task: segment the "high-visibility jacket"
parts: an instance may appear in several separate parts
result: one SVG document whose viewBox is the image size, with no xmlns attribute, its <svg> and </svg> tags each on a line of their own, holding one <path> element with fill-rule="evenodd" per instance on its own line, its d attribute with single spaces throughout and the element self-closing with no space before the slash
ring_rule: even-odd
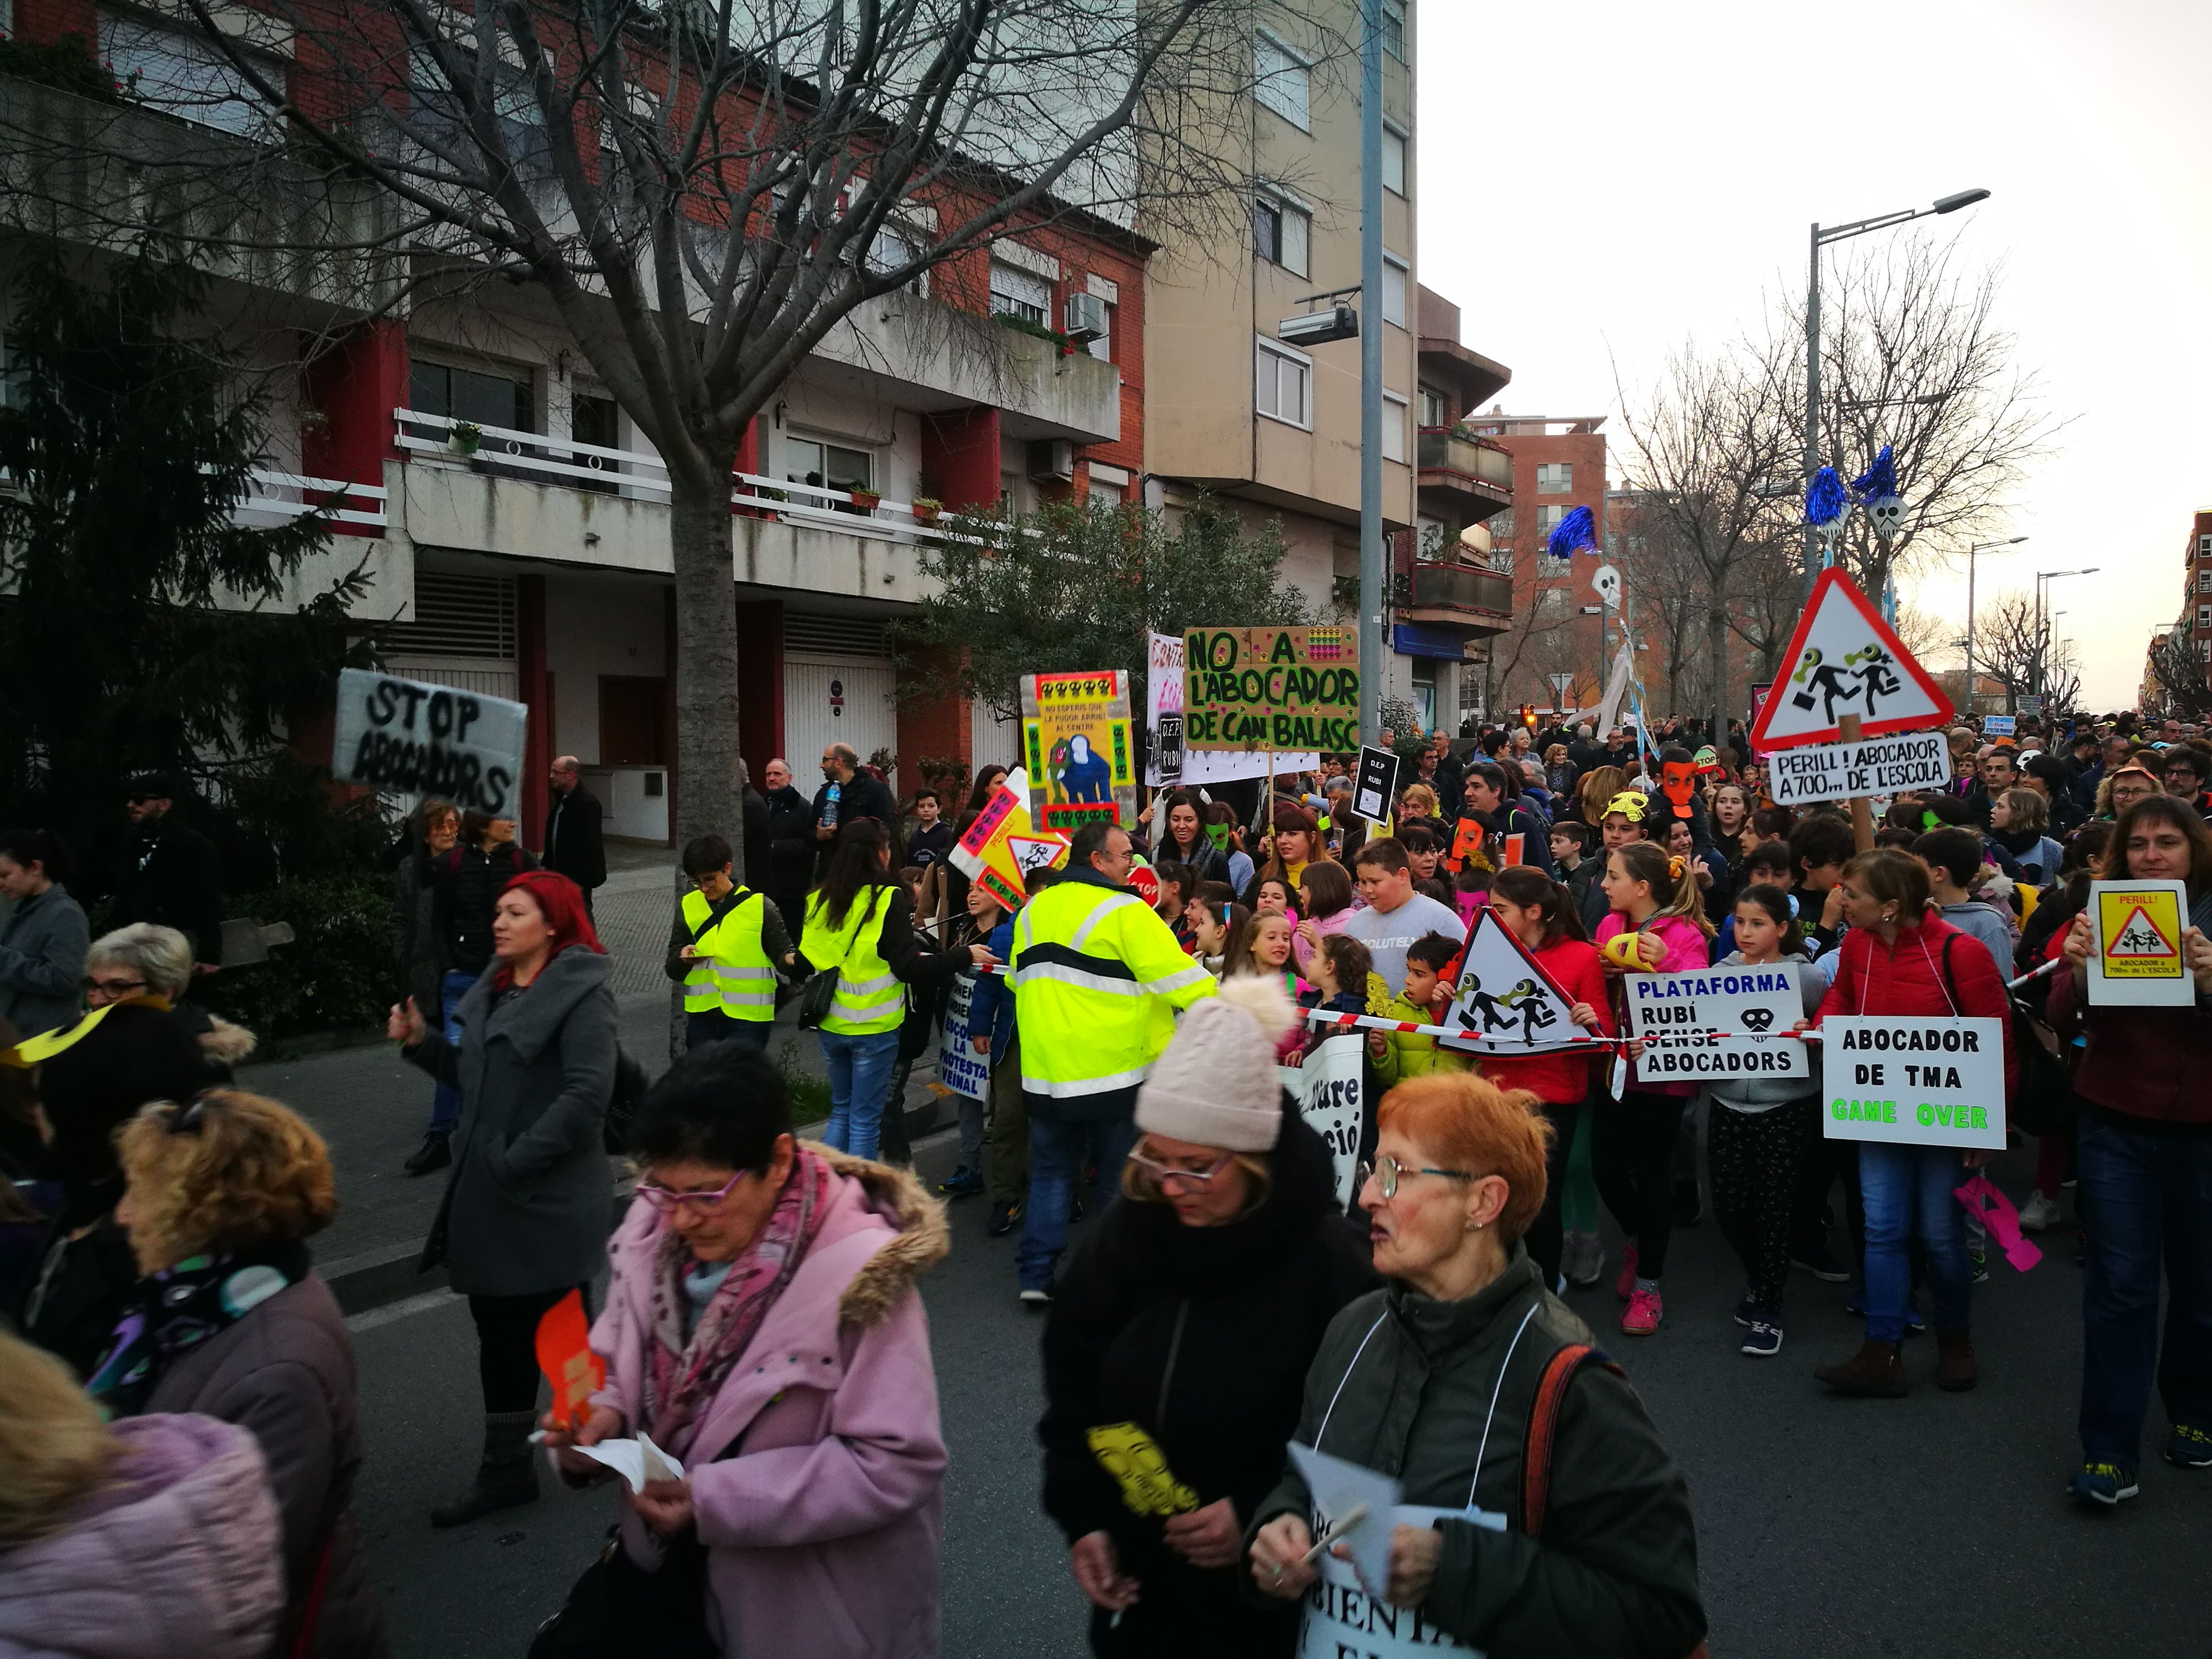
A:
<svg viewBox="0 0 2212 1659">
<path fill-rule="evenodd" d="M 719 1012 L 736 1020 L 769 1022 L 774 1019 L 776 973 L 762 940 L 766 900 L 757 892 L 740 887 L 735 902 L 713 927 L 696 939 L 694 963 L 684 981 L 684 1005 L 687 1013 Z M 696 933 L 712 913 L 714 906 L 696 889 L 684 896 L 681 910 L 685 926 Z"/>
<path fill-rule="evenodd" d="M 1216 991 L 1212 975 L 1183 952 L 1166 923 L 1135 892 L 1077 875 L 1058 881 L 1026 902 L 1015 921 L 1012 942 L 1016 1012 L 1024 1101 L 1030 1114 L 1049 1120 L 1085 1121 L 1117 1117 L 1133 1112 L 1137 1086 L 1173 1036 L 1176 1012 Z"/>
<path fill-rule="evenodd" d="M 904 1018 L 904 990 L 879 950 L 889 888 L 878 885 L 857 894 L 841 927 L 832 928 L 823 917 L 824 898 L 817 892 L 809 897 L 799 951 L 817 969 L 838 969 L 839 978 L 831 1012 L 820 1029 L 835 1034 L 861 1035 L 898 1030 Z"/>
</svg>

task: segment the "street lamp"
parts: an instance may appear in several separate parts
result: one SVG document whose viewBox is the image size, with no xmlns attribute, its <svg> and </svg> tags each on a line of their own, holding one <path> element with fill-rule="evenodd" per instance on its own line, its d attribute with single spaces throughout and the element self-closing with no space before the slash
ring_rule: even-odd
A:
<svg viewBox="0 0 2212 1659">
<path fill-rule="evenodd" d="M 2045 617 L 2045 586 L 2047 582 L 2064 578 L 2098 573 L 2100 568 L 2090 567 L 2079 569 L 2038 573 L 2036 579 L 2036 688 L 2039 696 L 2044 692 L 2046 679 L 2045 661 L 2047 654 L 2047 623 Z"/>
<path fill-rule="evenodd" d="M 2025 535 L 2001 540 L 1972 544 L 1968 550 L 1969 582 L 1967 629 L 1966 642 L 1966 680 L 1965 684 L 1966 713 L 1970 714 L 1973 712 L 1975 691 L 1974 673 L 1975 558 L 1980 550 L 2017 544 L 2029 539 Z"/>
<path fill-rule="evenodd" d="M 1821 247 L 1830 243 L 1894 227 L 1922 216 L 1951 213 L 1989 198 L 1990 191 L 1976 188 L 1942 197 L 1928 207 L 1901 210 L 1826 228 L 1816 222 L 1811 226 L 1807 316 L 1808 346 L 1807 366 L 1808 399 L 1804 459 L 1804 483 L 1808 489 L 1820 467 L 1819 301 Z M 1820 539 L 1818 527 L 1808 524 L 1804 530 L 1804 582 L 1808 595 L 1818 569 Z"/>
</svg>

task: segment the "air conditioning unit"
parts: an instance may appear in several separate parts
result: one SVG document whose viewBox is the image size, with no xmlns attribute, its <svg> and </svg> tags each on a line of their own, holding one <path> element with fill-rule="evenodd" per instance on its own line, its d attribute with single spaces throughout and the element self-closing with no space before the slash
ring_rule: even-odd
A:
<svg viewBox="0 0 2212 1659">
<path fill-rule="evenodd" d="M 1070 440 L 1036 440 L 1028 444 L 1028 473 L 1032 479 L 1072 482 L 1074 464 L 1073 446 Z"/>
<path fill-rule="evenodd" d="M 1063 332 L 1077 343 L 1083 343 L 1105 337 L 1109 331 L 1105 301 L 1097 295 L 1084 290 L 1068 295 L 1064 304 Z"/>
</svg>

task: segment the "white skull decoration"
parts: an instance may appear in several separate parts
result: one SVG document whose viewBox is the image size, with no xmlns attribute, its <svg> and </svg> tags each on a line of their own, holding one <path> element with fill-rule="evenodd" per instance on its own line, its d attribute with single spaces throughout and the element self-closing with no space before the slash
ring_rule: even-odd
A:
<svg viewBox="0 0 2212 1659">
<path fill-rule="evenodd" d="M 1902 497 L 1893 495 L 1881 495 L 1869 501 L 1863 509 L 1881 541 L 1886 545 L 1891 542 L 1900 526 L 1906 504 Z"/>
<path fill-rule="evenodd" d="M 1609 608 L 1617 608 L 1620 602 L 1620 575 L 1615 567 L 1606 563 L 1592 574 L 1592 587 L 1604 605 Z"/>
</svg>

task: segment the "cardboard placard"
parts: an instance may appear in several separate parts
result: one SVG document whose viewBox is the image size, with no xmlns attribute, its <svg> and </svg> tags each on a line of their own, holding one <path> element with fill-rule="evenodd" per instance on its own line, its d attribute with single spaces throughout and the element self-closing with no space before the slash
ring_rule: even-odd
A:
<svg viewBox="0 0 2212 1659">
<path fill-rule="evenodd" d="M 952 978 L 942 1021 L 942 1034 L 938 1060 L 938 1080 L 954 1093 L 981 1103 L 989 1098 L 989 1061 L 988 1054 L 978 1054 L 971 1046 L 970 1007 L 977 980 L 974 975 L 963 972 Z"/>
<path fill-rule="evenodd" d="M 1486 907 L 1479 913 L 1461 957 L 1451 1001 L 1437 1023 L 1460 1029 L 1463 1036 L 1437 1039 L 1440 1045 L 1474 1053 L 1529 1054 L 1568 1046 L 1584 1034 L 1571 1020 L 1571 1002 L 1509 929 Z"/>
<path fill-rule="evenodd" d="M 336 780 L 400 795 L 436 797 L 500 818 L 518 814 L 528 709 L 524 703 L 349 667 L 341 670 L 336 705 L 331 769 Z"/>
<path fill-rule="evenodd" d="M 1841 717 L 1855 714 L 1861 719 L 1860 737 L 1868 738 L 1947 724 L 1954 715 L 1952 702 L 1902 644 L 1893 630 L 1840 566 L 1820 572 L 1783 660 L 1789 672 L 1764 702 L 1748 739 L 1760 751 L 1842 741 Z"/>
<path fill-rule="evenodd" d="M 1019 683 L 1032 819 L 1044 829 L 1073 831 L 1092 821 L 1116 822 L 1127 829 L 1136 823 L 1136 787 L 1130 728 L 1127 674 L 1118 671 L 1027 675 Z"/>
<path fill-rule="evenodd" d="M 2001 1151 L 2005 1144 L 2004 1022 L 1996 1018 L 1829 1015 L 1823 1022 L 1822 1122 L 1826 1138 Z"/>
<path fill-rule="evenodd" d="M 1389 749 L 1364 745 L 1360 748 L 1352 795 L 1352 812 L 1373 823 L 1391 818 L 1398 791 L 1398 781 L 1401 765 L 1401 757 Z"/>
<path fill-rule="evenodd" d="M 1632 973 L 1620 980 L 1629 1018 L 1629 1034 L 1646 1043 L 1646 1053 L 1632 1062 L 1637 1083 L 1645 1084 L 1736 1078 L 1810 1078 L 1812 1068 L 1803 1040 L 1787 1035 L 1805 1013 L 1792 972 L 1779 965 L 1764 967 L 1737 964 L 1669 973 Z"/>
<path fill-rule="evenodd" d="M 1026 875 L 1036 869 L 1057 867 L 1066 860 L 1071 844 L 1069 838 L 1056 832 L 1038 832 L 1030 823 L 1026 772 L 1018 768 L 1001 780 L 975 821 L 948 855 L 951 862 L 1010 911 L 1024 902 Z"/>
<path fill-rule="evenodd" d="M 2092 1006 L 2193 1006 L 2197 989 L 2184 957 L 2181 935 L 2190 924 L 2186 884 L 2179 881 L 2099 881 L 2091 883 L 2087 908 L 2095 945 L 2088 963 L 2087 994 Z"/>
<path fill-rule="evenodd" d="M 1990 738 L 2014 737 L 2016 729 L 2016 716 L 2010 714 L 1984 716 L 1982 724 L 1982 736 Z"/>
<path fill-rule="evenodd" d="M 1151 735 L 1147 781 L 1156 787 L 1200 787 L 1212 783 L 1263 776 L 1268 769 L 1267 753 L 1224 750 L 1193 750 L 1188 743 L 1183 700 L 1184 641 L 1181 635 L 1150 635 L 1148 685 L 1148 728 Z M 1273 757 L 1277 769 L 1283 771 L 1315 770 L 1322 764 L 1318 752 L 1275 752 Z"/>
<path fill-rule="evenodd" d="M 1774 752 L 1768 763 L 1769 792 L 1776 805 L 1785 807 L 1860 797 L 1888 796 L 1945 788 L 1952 775 L 1946 737 L 1942 731 L 1928 731 L 1840 744 L 1788 748 Z"/>
<path fill-rule="evenodd" d="M 1278 1067 L 1281 1084 L 1300 1104 L 1302 1115 L 1328 1146 L 1332 1156 L 1337 1197 L 1348 1211 L 1355 1197 L 1356 1174 L 1369 1108 L 1364 1097 L 1364 1061 L 1367 1037 L 1364 1030 L 1325 1038 L 1298 1067 Z"/>
<path fill-rule="evenodd" d="M 1357 630 L 1343 626 L 1188 629 L 1184 638 L 1183 697 L 1186 746 L 1193 750 L 1263 751 L 1350 752 L 1359 747 L 1360 676 Z"/>
</svg>

